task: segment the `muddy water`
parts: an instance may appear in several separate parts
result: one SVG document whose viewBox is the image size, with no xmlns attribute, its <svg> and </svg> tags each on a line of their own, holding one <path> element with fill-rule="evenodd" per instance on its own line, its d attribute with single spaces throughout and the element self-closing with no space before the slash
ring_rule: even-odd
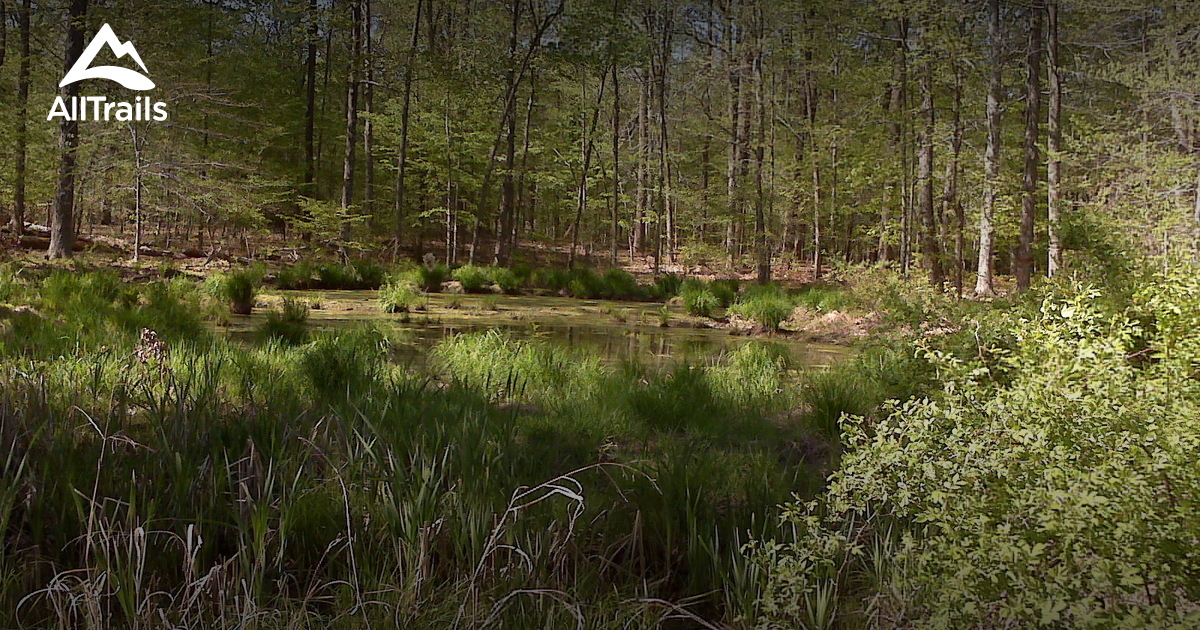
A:
<svg viewBox="0 0 1200 630">
<path fill-rule="evenodd" d="M 578 348 L 603 356 L 608 361 L 636 360 L 657 365 L 678 360 L 698 361 L 746 343 L 767 341 L 783 348 L 797 366 L 821 367 L 830 365 L 847 356 L 846 348 L 784 336 L 770 337 L 735 335 L 724 329 L 707 327 L 704 319 L 688 316 L 680 306 L 668 306 L 669 326 L 661 327 L 663 304 L 532 296 L 430 294 L 426 309 L 408 314 L 386 314 L 379 309 L 376 291 L 333 291 L 317 292 L 289 291 L 263 296 L 251 317 L 235 317 L 222 330 L 235 337 L 249 337 L 265 316 L 266 308 L 279 302 L 285 296 L 305 299 L 321 306 L 310 310 L 310 329 L 349 327 L 367 322 L 393 332 L 403 354 L 420 363 L 429 348 L 443 338 L 456 334 L 500 328 L 519 338 L 534 338 Z"/>
</svg>

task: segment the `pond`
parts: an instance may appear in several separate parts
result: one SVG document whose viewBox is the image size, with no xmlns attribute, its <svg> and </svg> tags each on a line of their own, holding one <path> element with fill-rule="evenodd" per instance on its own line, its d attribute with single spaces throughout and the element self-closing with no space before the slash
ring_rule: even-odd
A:
<svg viewBox="0 0 1200 630">
<path fill-rule="evenodd" d="M 543 296 L 467 295 L 431 294 L 426 309 L 408 314 L 388 314 L 379 309 L 376 291 L 279 291 L 260 297 L 260 305 L 251 316 L 235 316 L 221 330 L 232 336 L 250 338 L 266 316 L 267 307 L 278 304 L 284 296 L 305 299 L 318 308 L 310 309 L 309 320 L 312 329 L 347 327 L 369 323 L 396 333 L 401 353 L 420 363 L 430 347 L 447 336 L 493 329 L 503 330 L 517 338 L 539 339 L 592 352 L 613 363 L 630 359 L 657 366 L 681 360 L 699 361 L 746 343 L 766 341 L 784 349 L 795 366 L 826 367 L 847 356 L 849 351 L 841 346 L 814 342 L 792 336 L 757 336 L 734 334 L 728 330 L 707 325 L 704 319 L 688 316 L 681 307 L 656 303 L 595 300 Z M 660 325 L 666 316 L 668 327 Z"/>
</svg>

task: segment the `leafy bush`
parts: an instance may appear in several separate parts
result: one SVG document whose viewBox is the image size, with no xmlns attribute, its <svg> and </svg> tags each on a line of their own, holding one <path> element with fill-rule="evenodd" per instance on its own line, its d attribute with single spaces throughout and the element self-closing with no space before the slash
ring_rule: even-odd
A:
<svg viewBox="0 0 1200 630">
<path fill-rule="evenodd" d="M 683 282 L 683 278 L 676 274 L 667 273 L 656 277 L 653 290 L 654 297 L 659 300 L 668 300 L 678 295 L 682 288 Z"/>
<path fill-rule="evenodd" d="M 490 280 L 506 294 L 511 295 L 515 295 L 520 293 L 526 281 L 527 275 L 522 276 L 509 269 L 500 267 L 494 267 L 489 270 Z"/>
<path fill-rule="evenodd" d="M 797 305 L 822 313 L 837 310 L 845 310 L 853 306 L 853 301 L 849 292 L 837 287 L 822 285 L 811 285 L 799 291 L 795 297 Z"/>
<path fill-rule="evenodd" d="M 280 310 L 272 309 L 267 312 L 266 318 L 260 330 L 261 335 L 266 339 L 283 342 L 292 345 L 298 345 L 306 342 L 308 338 L 308 325 L 309 308 L 306 302 L 289 297 L 284 299 Z"/>
<path fill-rule="evenodd" d="M 740 288 L 740 281 L 736 279 L 718 279 L 709 283 L 709 288 L 718 301 L 718 305 L 722 308 L 727 308 L 735 302 Z"/>
<path fill-rule="evenodd" d="M 741 300 L 731 307 L 732 311 L 745 318 L 751 320 L 771 332 L 779 331 L 781 325 L 791 314 L 794 308 L 793 302 L 779 289 L 764 288 L 756 290 L 749 290 L 743 294 Z"/>
<path fill-rule="evenodd" d="M 535 271 L 532 276 L 532 284 L 538 288 L 557 293 L 567 289 L 572 281 L 571 273 L 564 269 L 552 268 L 542 268 Z"/>
<path fill-rule="evenodd" d="M 708 284 L 701 280 L 688 279 L 684 284 L 680 294 L 686 311 L 691 315 L 705 317 L 710 317 L 713 310 L 719 306 L 719 300 L 710 289 Z"/>
<path fill-rule="evenodd" d="M 944 382 L 941 397 L 890 404 L 883 418 L 865 422 L 854 418 L 844 425 L 842 466 L 821 501 L 791 505 L 784 521 L 801 535 L 794 541 L 761 544 L 757 555 L 770 569 L 761 605 L 773 626 L 803 625 L 813 618 L 847 619 L 873 613 L 917 627 L 1183 628 L 1195 626 L 1200 594 L 1200 550 L 1188 542 L 1200 536 L 1200 517 L 1191 505 L 1200 493 L 1200 470 L 1194 454 L 1200 445 L 1200 382 L 1195 377 L 1200 350 L 1200 286 L 1191 269 L 1184 275 L 1163 277 L 1138 293 L 1127 307 L 1110 307 L 1100 292 L 1079 286 L 1048 296 L 1033 319 L 998 318 L 990 323 L 1006 330 L 980 339 L 1014 336 L 1015 345 L 959 357 L 929 345 L 925 350 Z M 985 352 L 1001 350 L 1008 375 L 999 381 Z"/>
<path fill-rule="evenodd" d="M 419 288 L 428 293 L 436 293 L 441 292 L 443 284 L 450 274 L 449 268 L 445 264 L 437 263 L 431 266 L 420 266 L 416 272 Z"/>
<path fill-rule="evenodd" d="M 465 292 L 470 293 L 481 293 L 485 291 L 491 279 L 491 274 L 489 268 L 468 264 L 455 269 L 452 274 L 453 279 L 459 282 Z"/>
<path fill-rule="evenodd" d="M 214 294 L 227 303 L 232 313 L 243 315 L 249 315 L 253 308 L 256 295 L 260 285 L 260 276 L 247 268 L 212 277 L 211 281 Z"/>
<path fill-rule="evenodd" d="M 591 269 L 582 267 L 571 270 L 569 274 L 570 279 L 568 285 L 568 289 L 573 297 L 584 299 L 603 299 L 607 294 L 607 287 L 603 279 Z"/>
<path fill-rule="evenodd" d="M 279 289 L 290 290 L 300 290 L 313 288 L 315 281 L 316 267 L 311 261 L 301 260 L 281 269 L 276 276 L 276 285 Z"/>
<path fill-rule="evenodd" d="M 381 309 L 387 313 L 406 313 L 424 308 L 427 303 L 427 299 L 412 281 L 399 279 L 386 285 L 380 290 L 379 299 Z"/>
<path fill-rule="evenodd" d="M 624 269 L 615 268 L 607 270 L 602 278 L 603 290 L 603 297 L 613 299 L 634 300 L 639 299 L 644 295 L 635 277 Z"/>
</svg>

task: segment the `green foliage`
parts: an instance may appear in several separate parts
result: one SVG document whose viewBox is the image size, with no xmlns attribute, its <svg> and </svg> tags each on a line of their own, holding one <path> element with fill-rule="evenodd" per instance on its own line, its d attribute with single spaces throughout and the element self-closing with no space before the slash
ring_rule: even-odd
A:
<svg viewBox="0 0 1200 630">
<path fill-rule="evenodd" d="M 459 282 L 465 292 L 470 293 L 481 293 L 485 291 L 491 281 L 491 270 L 488 268 L 468 264 L 455 269 L 452 274 L 453 279 Z"/>
<path fill-rule="evenodd" d="M 691 315 L 705 317 L 710 317 L 713 310 L 720 305 L 720 301 L 710 288 L 708 284 L 701 280 L 689 279 L 684 282 L 680 295 L 686 311 Z"/>
<path fill-rule="evenodd" d="M 625 270 L 618 268 L 612 268 L 605 272 L 601 279 L 603 287 L 603 297 L 608 299 L 631 300 L 641 299 L 644 294 L 635 277 Z"/>
<path fill-rule="evenodd" d="M 977 348 L 973 355 L 959 356 L 928 343 L 925 353 L 944 381 L 941 397 L 891 404 L 877 420 L 851 419 L 843 424 L 844 457 L 824 499 L 792 505 L 785 520 L 802 534 L 793 542 L 764 542 L 757 553 L 772 569 L 761 605 L 773 622 L 786 627 L 817 616 L 845 619 L 868 611 L 924 627 L 1188 627 L 1195 624 L 1195 603 L 1200 600 L 1200 554 L 1183 542 L 1200 535 L 1200 523 L 1188 497 L 1200 496 L 1200 471 L 1193 456 L 1200 443 L 1200 388 L 1195 377 L 1200 347 L 1200 284 L 1191 272 L 1158 278 L 1124 306 L 1114 308 L 1099 291 L 1077 286 L 1048 295 L 1032 319 L 1002 318 L 987 323 L 1006 329 L 979 339 L 1016 339 L 1012 347 Z"/>
<path fill-rule="evenodd" d="M 527 273 L 523 271 L 520 275 L 510 269 L 499 267 L 494 267 L 489 269 L 489 278 L 503 292 L 508 295 L 515 295 L 520 293 L 524 286 L 531 271 Z"/>
<path fill-rule="evenodd" d="M 441 292 L 443 284 L 450 275 L 450 271 L 448 267 L 441 263 L 437 263 L 431 266 L 421 266 L 416 271 L 416 275 L 419 287 L 424 291 L 430 293 L 436 293 Z"/>
<path fill-rule="evenodd" d="M 684 280 L 680 275 L 668 273 L 660 275 L 655 278 L 654 287 L 652 292 L 655 299 L 666 301 L 678 295 L 681 291 Z"/>
<path fill-rule="evenodd" d="M 778 285 L 753 285 L 744 292 L 738 302 L 731 307 L 731 311 L 754 322 L 770 332 L 777 332 L 782 324 L 791 314 L 794 308 L 794 303 Z"/>
<path fill-rule="evenodd" d="M 571 275 L 566 269 L 550 268 L 540 268 L 533 272 L 532 277 L 532 284 L 537 287 L 554 293 L 558 293 L 567 289 L 571 282 Z"/>
<path fill-rule="evenodd" d="M 817 312 L 824 313 L 834 311 L 843 311 L 851 308 L 854 304 L 853 298 L 849 292 L 838 287 L 823 285 L 811 285 L 799 291 L 795 296 L 795 300 L 798 306 L 802 306 Z"/>
<path fill-rule="evenodd" d="M 231 312 L 235 314 L 246 315 L 250 313 L 253 308 L 256 295 L 261 283 L 261 277 L 256 271 L 249 269 L 242 269 L 214 276 L 210 280 L 210 285 L 214 295 L 228 304 Z"/>
<path fill-rule="evenodd" d="M 387 284 L 380 290 L 379 299 L 381 309 L 388 314 L 405 313 L 425 308 L 428 300 L 412 281 L 403 279 L 398 279 Z"/>
<path fill-rule="evenodd" d="M 727 308 L 735 302 L 739 292 L 741 282 L 737 279 L 717 279 L 709 283 L 709 289 L 717 299 L 719 308 Z"/>
<path fill-rule="evenodd" d="M 277 341 L 292 345 L 298 345 L 306 342 L 308 338 L 308 325 L 309 307 L 305 301 L 288 297 L 284 299 L 280 310 L 271 309 L 267 312 L 265 320 L 260 330 L 261 335 L 268 340 Z"/>
</svg>

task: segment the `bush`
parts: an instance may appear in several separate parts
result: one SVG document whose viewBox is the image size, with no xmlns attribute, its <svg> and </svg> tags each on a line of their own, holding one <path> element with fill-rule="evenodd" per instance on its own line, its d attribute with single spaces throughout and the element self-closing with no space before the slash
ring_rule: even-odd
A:
<svg viewBox="0 0 1200 630">
<path fill-rule="evenodd" d="M 738 295 L 740 284 L 739 279 L 718 279 L 709 283 L 709 288 L 717 299 L 718 303 L 721 308 L 727 308 L 734 303 Z"/>
<path fill-rule="evenodd" d="M 690 315 L 705 317 L 710 317 L 713 310 L 719 306 L 719 301 L 704 281 L 689 278 L 684 284 L 680 294 L 685 309 Z"/>
<path fill-rule="evenodd" d="M 538 288 L 557 293 L 567 289 L 571 282 L 571 273 L 566 270 L 554 268 L 537 269 L 532 276 L 532 284 Z"/>
<path fill-rule="evenodd" d="M 246 315 L 250 314 L 253 308 L 256 294 L 260 285 L 260 276 L 246 268 L 217 276 L 211 281 L 216 296 L 228 304 L 231 312 L 235 314 Z"/>
<path fill-rule="evenodd" d="M 443 284 L 450 274 L 449 268 L 444 263 L 437 263 L 431 266 L 420 266 L 417 270 L 418 286 L 424 291 L 430 293 L 436 293 L 441 292 Z"/>
<path fill-rule="evenodd" d="M 511 295 L 519 294 L 525 283 L 527 275 L 523 276 L 518 274 L 512 270 L 499 267 L 490 268 L 490 280 L 506 294 Z"/>
<path fill-rule="evenodd" d="M 481 293 L 485 291 L 490 281 L 490 270 L 487 268 L 468 264 L 455 269 L 452 274 L 452 278 L 460 283 L 465 293 Z"/>
<path fill-rule="evenodd" d="M 427 299 L 421 292 L 414 283 L 408 280 L 399 279 L 384 286 L 380 291 L 379 300 L 381 308 L 384 312 L 393 314 L 398 313 L 405 313 L 425 308 L 427 304 Z"/>
<path fill-rule="evenodd" d="M 824 313 L 839 310 L 845 310 L 853 306 L 853 300 L 848 292 L 838 287 L 823 285 L 811 285 L 799 291 L 795 298 L 798 306 L 802 306 L 818 312 Z"/>
<path fill-rule="evenodd" d="M 603 279 L 591 269 L 585 268 L 577 268 L 570 271 L 568 289 L 573 297 L 583 299 L 602 299 L 606 296 L 607 288 Z"/>
<path fill-rule="evenodd" d="M 732 306 L 732 310 L 739 315 L 756 323 L 770 332 L 775 332 L 779 330 L 781 325 L 791 314 L 794 308 L 794 304 L 781 290 L 766 288 L 753 291 L 748 291 L 742 296 L 741 301 Z"/>
<path fill-rule="evenodd" d="M 681 291 L 683 283 L 683 278 L 676 274 L 667 273 L 656 277 L 653 290 L 654 297 L 659 300 L 665 301 L 677 296 Z"/>
<path fill-rule="evenodd" d="M 289 297 L 284 299 L 281 310 L 272 309 L 268 311 L 260 332 L 265 339 L 279 341 L 292 345 L 297 345 L 305 343 L 308 337 L 308 325 L 309 308 L 306 302 Z"/>
<path fill-rule="evenodd" d="M 634 276 L 623 269 L 615 268 L 606 271 L 602 278 L 603 290 L 603 297 L 610 299 L 635 300 L 642 297 L 643 293 Z"/>
<path fill-rule="evenodd" d="M 281 269 L 276 276 L 276 285 L 279 289 L 288 290 L 301 290 L 314 288 L 315 284 L 314 278 L 316 271 L 316 265 L 306 260 L 302 260 Z"/>
<path fill-rule="evenodd" d="M 769 567 L 761 604 L 769 627 L 805 626 L 814 617 L 849 619 L 881 612 L 912 627 L 1193 628 L 1200 595 L 1200 551 L 1189 542 L 1200 536 L 1200 519 L 1191 505 L 1200 492 L 1195 453 L 1200 440 L 1200 382 L 1195 377 L 1200 350 L 1200 285 L 1191 269 L 1187 276 L 1157 279 L 1125 306 L 1110 306 L 1100 292 L 1075 286 L 1047 297 L 1033 318 L 999 318 L 989 323 L 1007 330 L 979 338 L 1016 338 L 1013 348 L 982 348 L 961 358 L 932 347 L 926 353 L 944 384 L 938 397 L 890 404 L 881 418 L 845 422 L 842 466 L 820 501 L 790 505 L 783 523 L 801 534 L 794 541 L 763 544 L 758 557 Z M 1010 374 L 998 381 L 986 354 L 1002 351 Z M 1134 359 L 1138 347 L 1155 349 L 1149 362 Z M 1150 328 L 1129 316 L 1135 311 L 1154 323 Z"/>
</svg>

